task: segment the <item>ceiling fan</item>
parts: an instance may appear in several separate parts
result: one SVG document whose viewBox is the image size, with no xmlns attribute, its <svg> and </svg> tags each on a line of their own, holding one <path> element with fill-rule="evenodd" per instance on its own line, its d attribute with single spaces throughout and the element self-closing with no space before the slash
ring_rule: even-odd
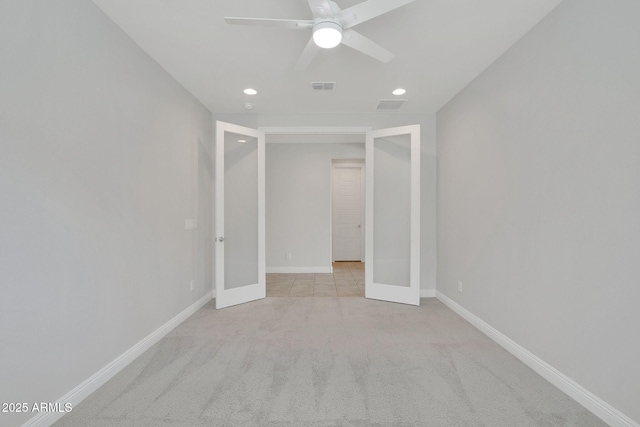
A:
<svg viewBox="0 0 640 427">
<path fill-rule="evenodd" d="M 395 55 L 352 29 L 352 27 L 405 5 L 415 0 L 368 0 L 342 11 L 334 1 L 326 0 L 307 0 L 312 12 L 313 19 L 302 20 L 256 18 L 225 17 L 226 22 L 230 24 L 275 27 L 293 29 L 312 30 L 312 36 L 303 51 L 294 69 L 298 71 L 303 70 L 308 66 L 321 48 L 333 48 L 341 43 L 372 57 L 387 64 Z"/>
</svg>

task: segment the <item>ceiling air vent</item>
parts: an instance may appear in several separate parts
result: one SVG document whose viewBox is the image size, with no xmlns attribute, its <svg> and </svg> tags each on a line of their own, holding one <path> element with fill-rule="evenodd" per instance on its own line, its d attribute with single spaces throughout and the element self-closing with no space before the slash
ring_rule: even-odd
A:
<svg viewBox="0 0 640 427">
<path fill-rule="evenodd" d="M 397 110 L 401 108 L 402 106 L 406 101 L 406 99 L 380 99 L 377 108 L 379 110 Z"/>
<path fill-rule="evenodd" d="M 311 82 L 312 89 L 315 90 L 333 90 L 334 88 L 335 82 Z"/>
</svg>

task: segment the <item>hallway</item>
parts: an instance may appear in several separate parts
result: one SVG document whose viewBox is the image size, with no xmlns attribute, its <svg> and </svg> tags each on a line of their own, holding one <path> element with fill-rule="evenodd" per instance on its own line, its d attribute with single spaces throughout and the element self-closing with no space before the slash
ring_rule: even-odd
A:
<svg viewBox="0 0 640 427">
<path fill-rule="evenodd" d="M 308 273 L 297 274 L 293 273 L 268 273 L 266 279 L 266 287 L 267 297 L 364 297 L 364 287 L 365 281 L 364 262 L 333 262 L 333 274 L 329 273 L 322 274 Z"/>
</svg>

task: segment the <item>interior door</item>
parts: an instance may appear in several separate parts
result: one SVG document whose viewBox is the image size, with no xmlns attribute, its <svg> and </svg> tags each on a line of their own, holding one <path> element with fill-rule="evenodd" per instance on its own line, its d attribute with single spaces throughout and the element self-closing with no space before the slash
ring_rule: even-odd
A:
<svg viewBox="0 0 640 427">
<path fill-rule="evenodd" d="M 420 304 L 420 125 L 413 125 L 366 132 L 366 222 L 365 253 L 365 297 L 374 299 L 416 305 Z"/>
<path fill-rule="evenodd" d="M 363 200 L 362 187 L 364 162 L 340 162 L 334 161 L 333 167 L 332 216 L 332 252 L 334 261 L 362 261 L 362 249 L 363 213 L 362 204 Z"/>
<path fill-rule="evenodd" d="M 216 165 L 215 200 L 216 204 L 215 269 L 216 308 L 222 308 L 260 299 L 266 297 L 265 270 L 265 159 L 264 155 L 265 143 L 264 132 L 228 123 L 216 121 Z"/>
</svg>

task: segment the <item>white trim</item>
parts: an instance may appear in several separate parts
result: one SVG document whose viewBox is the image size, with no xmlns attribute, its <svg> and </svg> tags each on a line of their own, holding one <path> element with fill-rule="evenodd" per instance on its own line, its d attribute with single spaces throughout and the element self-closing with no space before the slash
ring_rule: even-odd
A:
<svg viewBox="0 0 640 427">
<path fill-rule="evenodd" d="M 333 225 L 334 191 L 334 181 L 336 169 L 340 167 L 356 167 L 360 169 L 360 236 L 360 258 L 358 261 L 365 262 L 365 213 L 366 207 L 365 198 L 366 194 L 365 187 L 365 158 L 330 158 L 330 189 L 329 206 L 330 238 L 329 246 L 330 252 L 330 263 L 336 262 L 334 255 L 333 238 L 335 230 Z"/>
<path fill-rule="evenodd" d="M 143 353 L 158 342 L 176 327 L 183 322 L 212 299 L 212 292 L 209 292 L 156 330 L 144 338 L 94 374 L 79 385 L 56 401 L 63 407 L 67 403 L 71 403 L 72 407 L 76 406 L 87 397 L 121 371 Z M 54 412 L 43 412 L 25 422 L 21 427 L 49 426 L 64 416 L 64 413 Z"/>
<path fill-rule="evenodd" d="M 258 129 L 265 132 L 266 136 L 266 143 L 358 143 L 365 143 L 365 133 L 371 130 L 371 127 L 362 127 L 317 126 L 315 127 L 259 127 Z"/>
<path fill-rule="evenodd" d="M 366 133 L 365 154 L 365 171 L 366 179 L 365 184 L 366 190 L 365 201 L 366 205 L 365 216 L 365 298 L 382 300 L 420 306 L 420 178 L 420 124 L 412 125 L 370 131 Z M 374 256 L 374 184 L 374 157 L 374 141 L 379 138 L 385 138 L 398 135 L 410 135 L 410 242 L 409 287 L 396 286 L 374 282 L 373 266 Z"/>
<path fill-rule="evenodd" d="M 330 126 L 324 127 L 258 127 L 258 130 L 262 131 L 266 134 L 277 134 L 282 135 L 286 134 L 301 135 L 321 135 L 334 134 L 345 135 L 364 134 L 368 131 L 372 130 L 372 127 L 344 127 Z"/>
<path fill-rule="evenodd" d="M 265 136 L 264 132 L 254 129 L 220 121 L 216 121 L 216 137 L 215 146 L 216 150 L 215 191 L 215 272 L 216 308 L 219 309 L 259 299 L 266 298 L 265 265 L 265 154 Z M 249 136 L 257 139 L 256 147 L 258 160 L 257 170 L 258 202 L 258 274 L 257 283 L 239 288 L 225 289 L 224 259 L 225 255 L 224 243 L 220 238 L 225 236 L 224 201 L 225 157 L 225 132 Z"/>
<path fill-rule="evenodd" d="M 318 273 L 316 274 L 332 273 L 332 267 L 266 267 L 266 273 L 295 273 L 299 274 L 306 273 Z"/>
<path fill-rule="evenodd" d="M 436 298 L 442 302 L 474 326 L 548 381 L 575 400 L 604 421 L 613 427 L 640 427 L 640 425 L 583 387 L 567 376 L 500 332 L 484 321 L 439 291 L 436 291 Z"/>
<path fill-rule="evenodd" d="M 266 296 L 266 283 L 260 283 L 246 285 L 235 288 L 225 289 L 220 292 L 215 291 L 217 296 L 216 301 L 216 309 L 219 309 L 241 304 L 265 298 Z"/>
<path fill-rule="evenodd" d="M 421 289 L 420 292 L 420 298 L 435 298 L 436 296 L 436 290 L 432 290 L 432 289 L 427 290 Z"/>
</svg>

